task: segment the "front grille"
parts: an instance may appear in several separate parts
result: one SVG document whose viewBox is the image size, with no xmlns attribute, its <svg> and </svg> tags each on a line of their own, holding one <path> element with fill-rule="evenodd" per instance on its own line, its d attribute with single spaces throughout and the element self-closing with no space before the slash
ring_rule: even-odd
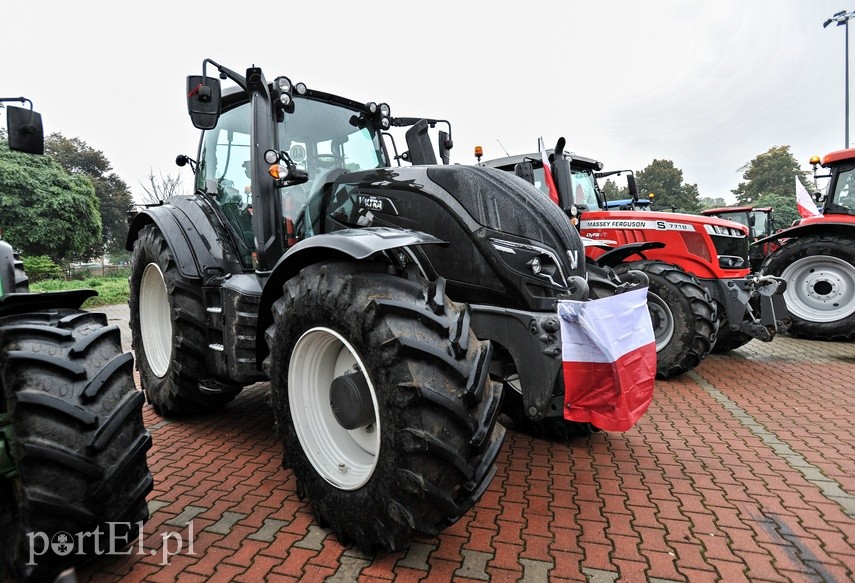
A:
<svg viewBox="0 0 855 583">
<path fill-rule="evenodd" d="M 718 256 L 734 257 L 738 257 L 742 259 L 742 263 L 738 268 L 743 269 L 749 265 L 748 259 L 749 247 L 748 237 L 744 236 L 738 237 L 731 236 L 711 235 L 712 241 L 715 249 Z M 722 265 L 722 267 L 732 269 L 737 268 L 733 265 Z"/>
</svg>

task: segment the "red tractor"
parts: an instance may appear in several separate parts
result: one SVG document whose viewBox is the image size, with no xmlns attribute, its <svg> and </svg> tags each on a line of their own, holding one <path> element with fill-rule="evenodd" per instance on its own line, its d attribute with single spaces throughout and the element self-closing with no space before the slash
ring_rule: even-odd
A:
<svg viewBox="0 0 855 583">
<path fill-rule="evenodd" d="M 777 242 L 771 241 L 761 244 L 753 244 L 760 239 L 772 235 L 775 231 L 775 227 L 772 207 L 733 206 L 701 210 L 701 215 L 711 216 L 740 223 L 749 229 L 749 236 L 752 243 L 749 249 L 749 259 L 752 271 L 758 272 L 765 257 L 781 246 Z"/>
<path fill-rule="evenodd" d="M 748 227 L 727 220 L 688 214 L 642 210 L 638 200 L 638 190 L 633 173 L 626 173 L 630 198 L 616 209 L 598 186 L 597 179 L 615 173 L 602 173 L 603 163 L 563 151 L 563 138 L 555 149 L 547 151 L 561 207 L 577 225 L 583 237 L 595 242 L 586 246 L 586 257 L 600 266 L 613 268 L 617 274 L 632 269 L 644 271 L 650 280 L 648 301 L 657 344 L 657 376 L 668 378 L 695 368 L 713 349 L 723 352 L 739 347 L 754 338 L 767 341 L 786 328 L 786 314 L 778 279 L 750 274 Z M 482 164 L 515 173 L 547 193 L 541 154 L 533 153 L 488 161 Z"/>
<path fill-rule="evenodd" d="M 820 163 L 819 156 L 811 158 L 815 178 L 830 178 L 826 196 L 816 195 L 817 201 L 822 203 L 821 214 L 799 219 L 792 226 L 759 240 L 755 244 L 779 243 L 780 247 L 766 258 L 761 267 L 761 273 L 780 277 L 788 283 L 783 297 L 792 316 L 791 333 L 797 336 L 815 339 L 840 340 L 855 338 L 855 147 L 826 154 Z M 818 165 L 829 170 L 829 174 L 817 176 Z"/>
</svg>

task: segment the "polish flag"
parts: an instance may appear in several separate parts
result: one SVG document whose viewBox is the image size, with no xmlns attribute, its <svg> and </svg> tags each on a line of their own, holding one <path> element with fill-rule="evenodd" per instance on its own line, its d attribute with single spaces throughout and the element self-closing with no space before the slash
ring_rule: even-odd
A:
<svg viewBox="0 0 855 583">
<path fill-rule="evenodd" d="M 544 179 L 547 186 L 550 199 L 556 204 L 560 205 L 557 189 L 552 176 L 551 165 L 548 159 L 548 155 L 546 151 L 542 137 L 538 139 L 539 145 L 539 149 L 542 159 L 544 174 Z"/>
<path fill-rule="evenodd" d="M 796 179 L 796 198 L 798 210 L 801 217 L 805 218 L 813 216 L 817 216 L 821 214 L 813 200 L 797 176 Z"/>
<path fill-rule="evenodd" d="M 648 287 L 644 287 L 608 297 L 588 301 L 560 300 L 558 310 L 561 327 L 565 395 L 564 418 L 570 421 L 587 422 L 605 431 L 628 431 L 647 410 L 652 400 L 656 371 L 656 344 L 647 304 Z"/>
</svg>

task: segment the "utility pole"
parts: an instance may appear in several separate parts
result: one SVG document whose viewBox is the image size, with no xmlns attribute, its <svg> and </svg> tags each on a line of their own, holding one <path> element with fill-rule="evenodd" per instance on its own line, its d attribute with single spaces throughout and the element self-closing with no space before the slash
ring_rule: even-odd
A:
<svg viewBox="0 0 855 583">
<path fill-rule="evenodd" d="M 822 24 L 824 29 L 834 22 L 838 26 L 844 26 L 845 30 L 845 148 L 850 148 L 849 133 L 849 72 L 848 21 L 855 16 L 855 11 L 845 12 L 847 11 L 841 11 L 836 13 Z"/>
</svg>

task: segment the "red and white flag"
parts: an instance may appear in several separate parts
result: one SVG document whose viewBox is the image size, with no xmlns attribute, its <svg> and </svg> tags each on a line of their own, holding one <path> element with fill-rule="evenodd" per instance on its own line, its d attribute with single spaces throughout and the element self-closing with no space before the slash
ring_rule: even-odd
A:
<svg viewBox="0 0 855 583">
<path fill-rule="evenodd" d="M 589 301 L 560 300 L 558 310 L 561 326 L 565 396 L 564 418 L 571 421 L 587 422 L 605 431 L 627 431 L 644 415 L 652 400 L 656 371 L 656 347 L 652 324 L 647 305 L 648 287 Z"/>
<path fill-rule="evenodd" d="M 542 159 L 544 175 L 544 180 L 547 186 L 550 199 L 556 204 L 560 204 L 557 189 L 554 182 L 552 174 L 551 167 L 542 137 L 538 139 L 538 144 Z"/>
<path fill-rule="evenodd" d="M 796 198 L 798 210 L 801 217 L 805 218 L 813 216 L 817 216 L 821 214 L 818 209 L 815 203 L 797 176 L 796 179 Z"/>
</svg>

